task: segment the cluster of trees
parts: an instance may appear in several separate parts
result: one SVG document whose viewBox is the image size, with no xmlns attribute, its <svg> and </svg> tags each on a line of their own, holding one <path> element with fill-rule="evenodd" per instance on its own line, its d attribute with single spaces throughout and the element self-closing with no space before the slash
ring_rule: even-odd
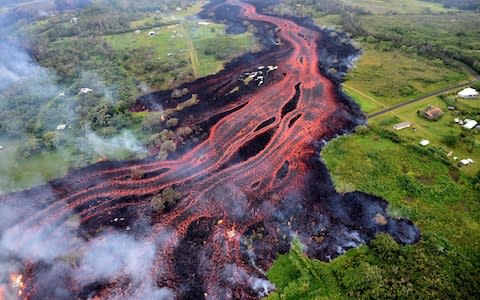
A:
<svg viewBox="0 0 480 300">
<path fill-rule="evenodd" d="M 183 197 L 181 193 L 177 191 L 172 187 L 168 187 L 164 189 L 163 189 L 161 193 L 152 197 L 151 200 L 151 206 L 155 211 L 162 212 L 171 208 L 172 207 L 180 201 Z"/>
</svg>

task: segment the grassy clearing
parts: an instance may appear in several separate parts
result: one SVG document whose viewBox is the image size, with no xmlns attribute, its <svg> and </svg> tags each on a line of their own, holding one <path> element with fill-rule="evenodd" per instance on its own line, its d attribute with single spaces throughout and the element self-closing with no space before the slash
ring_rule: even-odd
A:
<svg viewBox="0 0 480 300">
<path fill-rule="evenodd" d="M 407 54 L 398 50 L 384 51 L 377 50 L 373 45 L 366 43 L 362 43 L 364 51 L 352 72 L 347 76 L 345 84 L 346 90 L 361 106 L 364 111 L 369 113 L 384 107 L 388 107 L 412 98 L 450 86 L 456 83 L 469 81 L 470 77 L 466 72 L 461 70 L 456 70 L 443 64 L 440 60 L 432 60 L 412 54 Z"/>
<path fill-rule="evenodd" d="M 444 13 L 453 10 L 444 8 L 443 6 L 438 4 L 415 0 L 405 0 L 401 1 L 389 0 L 385 1 L 381 0 L 343 0 L 344 4 L 347 5 L 361 8 L 371 13 L 376 14 L 393 14 L 391 13 L 400 14 L 429 13 Z"/>
<path fill-rule="evenodd" d="M 440 147 L 444 149 L 446 153 L 451 151 L 453 154 L 450 158 L 453 163 L 458 163 L 453 160 L 453 156 L 457 156 L 459 160 L 467 158 L 471 158 L 477 163 L 467 166 L 461 168 L 465 174 L 474 175 L 480 170 L 480 135 L 475 129 L 471 130 L 466 130 L 454 122 L 454 118 L 462 118 L 458 113 L 447 110 L 447 104 L 437 97 L 432 97 L 398 109 L 380 116 L 370 119 L 371 124 L 393 131 L 391 122 L 388 120 L 394 120 L 394 122 L 400 122 L 407 121 L 412 123 L 412 127 L 395 132 L 401 137 L 413 144 L 418 144 L 420 140 L 427 139 L 432 143 L 427 147 Z M 445 113 L 438 121 L 431 121 L 417 115 L 417 111 L 422 111 L 429 105 L 435 106 L 443 109 Z M 465 105 L 477 105 L 480 101 L 472 100 L 459 100 L 456 108 L 461 110 L 465 109 Z M 469 151 L 468 144 L 464 143 L 460 136 L 462 133 L 472 139 L 476 146 Z M 453 136 L 458 137 L 458 142 L 453 146 L 448 145 L 443 142 L 444 136 Z"/>
<path fill-rule="evenodd" d="M 50 152 L 33 156 L 27 159 L 18 159 L 16 150 L 20 144 L 20 141 L 10 140 L 4 140 L 0 142 L 6 149 L 0 151 L 0 194 L 7 192 L 26 188 L 43 183 L 51 179 L 62 176 L 68 171 L 69 165 L 69 152 L 66 150 Z"/>
<path fill-rule="evenodd" d="M 258 49 L 258 44 L 251 33 L 236 35 L 226 35 L 224 24 L 211 24 L 203 26 L 193 22 L 185 22 L 174 27 L 164 26 L 152 29 L 156 34 L 152 36 L 148 36 L 149 30 L 143 31 L 139 34 L 128 33 L 106 36 L 106 40 L 117 53 L 121 63 L 138 79 L 153 85 L 152 86 L 159 89 L 169 87 L 175 83 L 194 79 L 215 73 L 222 69 L 226 61 L 247 51 Z M 218 47 L 215 51 L 211 49 Z"/>
</svg>

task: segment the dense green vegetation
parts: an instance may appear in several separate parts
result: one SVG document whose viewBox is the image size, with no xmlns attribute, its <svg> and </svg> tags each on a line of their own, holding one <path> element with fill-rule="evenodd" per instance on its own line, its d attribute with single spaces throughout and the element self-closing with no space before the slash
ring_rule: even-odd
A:
<svg viewBox="0 0 480 300">
<path fill-rule="evenodd" d="M 355 190 L 370 193 L 389 200 L 391 214 L 410 218 L 422 229 L 422 241 L 412 246 L 402 246 L 395 243 L 390 237 L 381 235 L 368 246 L 352 250 L 328 264 L 306 258 L 297 247 L 290 254 L 280 257 L 269 271 L 269 278 L 277 284 L 278 294 L 271 295 L 271 299 L 370 299 L 412 298 L 416 299 L 461 298 L 472 298 L 480 292 L 479 280 L 480 276 L 479 267 L 480 233 L 478 220 L 480 216 L 479 190 L 480 173 L 474 178 L 464 177 L 440 150 L 423 148 L 406 143 L 393 134 L 374 126 L 371 130 L 360 129 L 357 134 L 340 138 L 327 145 L 322 154 L 339 191 L 346 192 Z"/>
</svg>

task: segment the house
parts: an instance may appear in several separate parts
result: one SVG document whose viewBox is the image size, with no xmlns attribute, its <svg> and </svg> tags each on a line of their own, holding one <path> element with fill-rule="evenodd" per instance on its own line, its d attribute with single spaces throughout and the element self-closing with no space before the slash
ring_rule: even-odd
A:
<svg viewBox="0 0 480 300">
<path fill-rule="evenodd" d="M 151 31 L 147 34 L 150 36 L 153 36 L 157 34 L 155 31 Z"/>
<path fill-rule="evenodd" d="M 134 33 L 135 35 L 139 35 L 141 32 L 141 30 L 135 30 Z"/>
<path fill-rule="evenodd" d="M 201 25 L 206 26 L 212 24 L 209 22 L 203 21 L 199 21 L 198 24 Z"/>
<path fill-rule="evenodd" d="M 467 119 L 466 118 L 465 123 L 463 126 L 464 128 L 469 129 L 469 130 L 474 128 L 478 123 L 478 122 L 474 120 Z"/>
<path fill-rule="evenodd" d="M 81 88 L 79 94 L 89 94 L 87 93 L 93 92 L 93 90 L 89 88 Z"/>
<path fill-rule="evenodd" d="M 454 106 L 448 106 L 448 108 L 447 109 L 451 111 L 453 111 L 457 108 Z"/>
<path fill-rule="evenodd" d="M 478 91 L 475 90 L 475 89 L 468 87 L 458 93 L 457 94 L 458 97 L 464 99 L 469 99 L 478 97 L 479 95 Z"/>
<path fill-rule="evenodd" d="M 411 127 L 411 123 L 409 122 L 403 122 L 401 123 L 400 123 L 393 125 L 393 127 L 395 130 L 399 130 L 407 128 L 410 128 Z"/>
<path fill-rule="evenodd" d="M 424 111 L 424 115 L 427 119 L 432 120 L 436 119 L 442 116 L 443 112 L 440 108 L 436 107 L 430 107 Z"/>
<path fill-rule="evenodd" d="M 78 22 L 78 18 L 77 17 L 73 17 L 72 19 L 71 17 L 70 23 L 75 24 L 79 23 Z"/>
<path fill-rule="evenodd" d="M 426 146 L 430 144 L 430 141 L 425 139 L 423 141 L 422 139 L 419 143 L 420 145 L 425 147 Z"/>
<path fill-rule="evenodd" d="M 2 146 L 0 146 L 0 150 L 3 150 L 5 148 Z"/>
<path fill-rule="evenodd" d="M 67 125 L 65 124 L 59 124 L 58 126 L 57 124 L 56 130 L 65 130 L 65 129 Z"/>
<path fill-rule="evenodd" d="M 472 159 L 468 158 L 469 159 L 464 159 L 460 161 L 460 164 L 464 166 L 471 164 L 475 163 L 474 162 Z"/>
</svg>

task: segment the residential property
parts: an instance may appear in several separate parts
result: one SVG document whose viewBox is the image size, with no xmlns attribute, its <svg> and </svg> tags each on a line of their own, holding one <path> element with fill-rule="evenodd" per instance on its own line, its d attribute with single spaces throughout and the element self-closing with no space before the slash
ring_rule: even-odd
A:
<svg viewBox="0 0 480 300">
<path fill-rule="evenodd" d="M 59 124 L 58 126 L 57 124 L 56 130 L 65 130 L 65 129 L 67 125 L 65 124 Z"/>
<path fill-rule="evenodd" d="M 424 111 L 424 115 L 427 119 L 434 120 L 442 116 L 443 112 L 443 110 L 437 107 L 430 107 Z"/>
<path fill-rule="evenodd" d="M 474 120 L 466 119 L 464 122 L 464 123 L 463 127 L 470 130 L 471 129 L 473 129 L 478 123 L 478 122 Z"/>
<path fill-rule="evenodd" d="M 464 99 L 469 99 L 478 97 L 479 95 L 478 91 L 475 90 L 475 89 L 468 87 L 458 93 L 457 94 L 458 97 Z"/>
<path fill-rule="evenodd" d="M 209 22 L 203 21 L 199 21 L 198 24 L 201 25 L 206 26 L 212 24 Z"/>
<path fill-rule="evenodd" d="M 460 164 L 464 166 L 469 165 L 474 163 L 474 161 L 472 159 L 468 158 L 469 159 L 464 159 L 460 161 Z"/>
<path fill-rule="evenodd" d="M 430 144 L 430 141 L 425 139 L 423 140 L 421 140 L 419 144 L 422 146 L 424 146 L 424 147 Z"/>
<path fill-rule="evenodd" d="M 393 125 L 393 127 L 395 130 L 399 130 L 407 128 L 410 128 L 411 127 L 411 123 L 409 122 L 403 122 L 401 123 L 400 123 Z"/>
<path fill-rule="evenodd" d="M 134 33 L 135 35 L 139 35 L 141 32 L 141 30 L 135 30 Z"/>
<path fill-rule="evenodd" d="M 0 146 L 0 150 L 3 150 L 4 147 L 2 146 Z"/>
<path fill-rule="evenodd" d="M 151 31 L 147 34 L 150 36 L 153 36 L 157 34 L 155 31 Z"/>
</svg>

